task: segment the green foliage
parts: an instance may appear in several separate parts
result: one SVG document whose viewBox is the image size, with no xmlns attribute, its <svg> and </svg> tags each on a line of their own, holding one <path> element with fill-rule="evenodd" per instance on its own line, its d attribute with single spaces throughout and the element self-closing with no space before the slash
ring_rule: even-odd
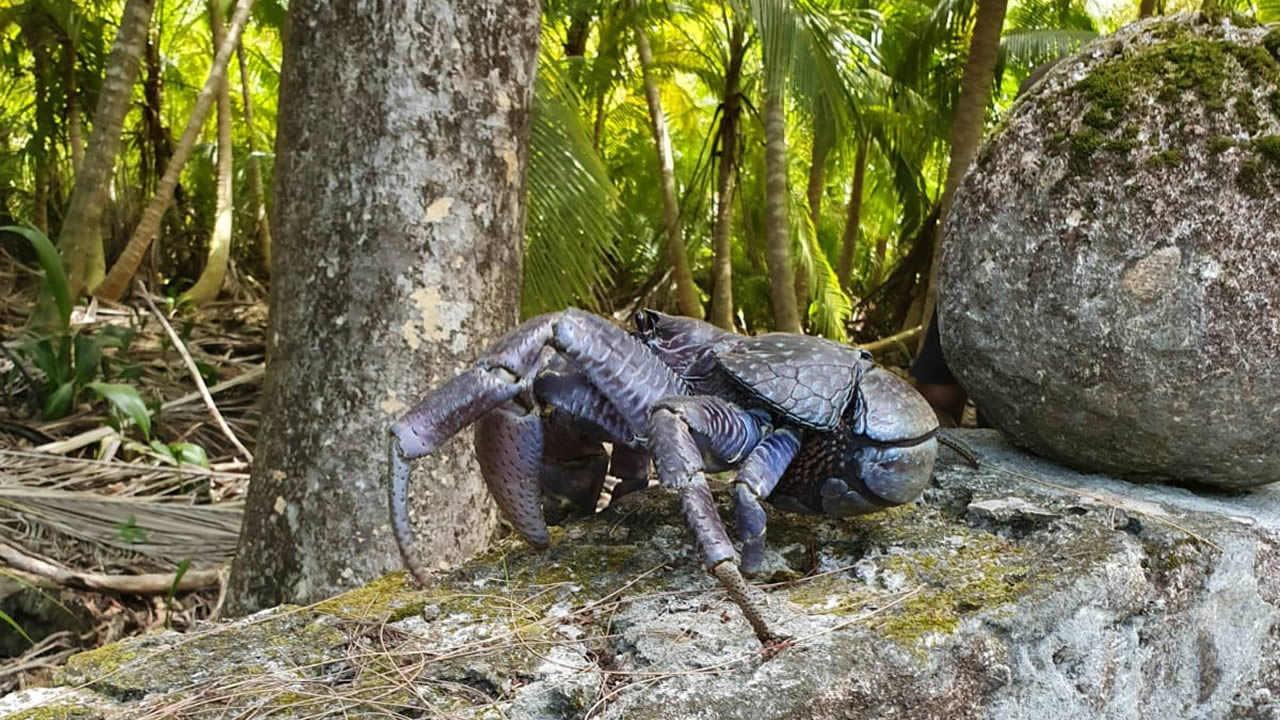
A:
<svg viewBox="0 0 1280 720">
<path fill-rule="evenodd" d="M 125 521 L 116 525 L 116 529 L 121 540 L 129 544 L 139 544 L 147 542 L 147 532 L 136 524 L 136 517 L 131 513 Z"/>
<path fill-rule="evenodd" d="M 47 236 L 38 229 L 32 226 L 23 227 L 11 225 L 0 227 L 0 233 L 13 232 L 25 237 L 31 244 L 36 254 L 40 266 L 44 274 L 44 285 L 54 298 L 58 312 L 59 328 L 64 331 L 68 328 L 73 307 L 69 292 L 67 279 L 59 253 Z"/>
<path fill-rule="evenodd" d="M 10 626 L 30 644 L 34 646 L 34 641 L 16 621 L 4 611 L 0 610 L 0 621 Z"/>
<path fill-rule="evenodd" d="M 150 437 L 151 427 L 150 411 L 136 389 L 130 385 L 95 382 L 84 386 L 109 403 L 112 415 L 117 423 L 117 427 L 123 427 L 123 420 L 127 419 L 139 428 L 145 437 Z"/>
</svg>

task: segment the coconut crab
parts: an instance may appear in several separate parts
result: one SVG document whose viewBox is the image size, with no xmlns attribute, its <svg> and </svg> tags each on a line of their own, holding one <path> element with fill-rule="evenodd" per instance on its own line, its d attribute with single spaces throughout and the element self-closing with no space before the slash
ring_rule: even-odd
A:
<svg viewBox="0 0 1280 720">
<path fill-rule="evenodd" d="M 485 482 L 506 520 L 532 547 L 549 547 L 548 516 L 593 513 L 608 469 L 623 480 L 614 496 L 646 487 L 651 457 L 662 486 L 676 491 L 707 570 L 718 578 L 766 646 L 779 639 L 765 623 L 761 601 L 744 580 L 760 570 L 767 523 L 761 500 L 786 511 L 839 516 L 866 514 L 914 500 L 929 481 L 937 451 L 937 419 L 929 405 L 908 383 L 874 363 L 869 353 L 833 341 L 796 334 L 737 335 L 702 321 L 645 310 L 635 316 L 636 331 L 628 332 L 601 317 L 574 308 L 531 318 L 492 344 L 470 369 L 435 389 L 391 427 L 390 496 L 392 528 L 406 565 L 421 582 L 426 575 L 414 552 L 407 505 L 409 461 L 431 453 L 457 432 L 474 423 L 474 446 Z M 733 496 L 742 551 L 741 571 L 708 485 L 705 473 L 737 468 Z M 613 442 L 613 456 L 605 455 L 602 442 Z"/>
</svg>

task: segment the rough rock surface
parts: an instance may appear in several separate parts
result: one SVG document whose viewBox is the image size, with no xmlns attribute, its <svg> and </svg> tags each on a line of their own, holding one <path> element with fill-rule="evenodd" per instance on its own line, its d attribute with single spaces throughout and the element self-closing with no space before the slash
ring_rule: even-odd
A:
<svg viewBox="0 0 1280 720">
<path fill-rule="evenodd" d="M 1280 447 L 1274 429 L 1280 422 L 1280 61 L 1280 29 L 1204 23 L 1197 14 L 1140 22 L 1095 42 L 1056 66 L 1012 109 L 967 174 L 946 224 L 939 304 L 941 341 L 950 366 L 989 419 L 1023 446 L 1084 470 L 1241 487 L 1280 481 Z"/>
<path fill-rule="evenodd" d="M 918 503 L 878 515 L 844 521 L 770 513 L 768 597 L 773 620 L 795 643 L 765 660 L 751 630 L 698 563 L 673 496 L 659 490 L 628 497 L 596 517 L 556 532 L 551 551 L 537 553 L 510 539 L 424 590 L 407 589 L 398 573 L 316 607 L 274 610 L 188 635 L 158 633 L 74 657 L 59 678 L 63 686 L 0 698 L 0 717 L 24 718 L 407 717 L 682 719 L 859 718 L 964 719 L 1216 718 L 1275 720 L 1280 710 L 1280 486 L 1234 497 L 1079 474 L 1015 449 L 995 431 L 960 432 L 983 460 L 977 471 L 945 451 L 932 485 Z"/>
</svg>

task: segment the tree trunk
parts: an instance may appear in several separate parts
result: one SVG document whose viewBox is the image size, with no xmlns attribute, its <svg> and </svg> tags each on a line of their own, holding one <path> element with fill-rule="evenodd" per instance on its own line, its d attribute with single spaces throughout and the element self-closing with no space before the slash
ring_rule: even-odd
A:
<svg viewBox="0 0 1280 720">
<path fill-rule="evenodd" d="M 164 124 L 163 111 L 163 70 L 158 48 L 159 40 L 154 34 L 148 34 L 145 58 L 146 72 L 143 83 L 143 123 L 150 155 L 145 151 L 140 152 L 143 168 L 140 174 L 141 184 L 144 194 L 153 193 L 165 171 L 172 152 L 172 139 Z"/>
<path fill-rule="evenodd" d="M 784 104 L 785 88 L 785 74 L 766 72 L 764 119 L 766 142 L 766 205 L 767 261 L 775 330 L 785 332 L 802 332 L 801 321 L 796 299 L 795 283 L 790 244 L 788 210 L 787 157 Z M 771 86 L 769 80 L 776 76 L 782 77 Z"/>
<path fill-rule="evenodd" d="M 1155 14 L 1156 4 L 1155 0 L 1140 0 L 1139 14 L 1139 18 L 1146 18 L 1151 17 Z"/>
<path fill-rule="evenodd" d="M 35 144 L 32 222 L 46 236 L 49 231 L 48 212 L 52 169 L 51 154 L 56 134 L 50 80 L 50 61 L 47 42 L 48 30 L 43 25 L 45 18 L 42 12 L 29 15 L 27 36 L 33 57 L 33 75 L 35 94 L 35 134 L 31 141 Z"/>
<path fill-rule="evenodd" d="M 705 315 L 693 279 L 681 229 L 674 171 L 674 163 L 670 138 L 661 104 L 657 82 L 652 70 L 653 60 L 647 33 L 643 27 L 637 27 L 635 33 L 637 48 L 643 71 L 645 92 L 650 118 L 650 128 L 653 135 L 657 151 L 663 207 L 663 217 L 669 261 L 672 266 L 677 289 L 678 306 L 681 314 L 700 319 Z"/>
<path fill-rule="evenodd" d="M 198 306 L 214 300 L 222 287 L 230 254 L 233 226 L 232 178 L 233 170 L 230 94 L 226 72 L 217 86 L 217 128 L 216 183 L 214 224 L 210 238 L 206 263 L 196 283 L 181 296 L 181 300 Z M 220 0 L 210 0 L 209 5 L 211 28 L 214 48 L 220 48 L 225 40 L 226 28 Z"/>
<path fill-rule="evenodd" d="M 740 82 L 742 65 L 745 55 L 745 25 L 741 22 L 735 22 L 732 31 L 722 104 L 722 112 L 719 130 L 720 155 L 717 182 L 716 213 L 713 231 L 713 249 L 711 322 L 727 330 L 734 330 L 732 280 L 732 207 L 734 191 L 734 174 L 737 162 L 738 128 L 741 112 Z"/>
<path fill-rule="evenodd" d="M 921 314 L 924 324 L 929 322 L 935 308 L 937 281 L 945 238 L 945 220 L 953 197 L 977 152 L 982 138 L 986 108 L 990 98 L 1003 23 L 1007 7 L 1007 0 L 977 0 L 977 12 L 967 60 L 961 79 L 961 90 L 957 102 L 951 140 L 950 157 L 944 191 L 940 201 L 938 228 L 929 274 L 929 279 Z"/>
<path fill-rule="evenodd" d="M 242 37 L 242 42 L 237 45 L 237 57 L 240 70 L 242 97 L 247 143 L 249 151 L 249 171 L 254 203 L 256 232 L 264 269 L 269 273 L 271 269 L 271 244 L 270 224 L 266 213 L 265 194 L 260 159 L 257 154 L 253 109 L 247 76 Z"/>
<path fill-rule="evenodd" d="M 455 375 L 518 320 L 530 117 L 541 18 L 536 1 L 478 0 L 464 4 L 433 0 L 370 4 L 337 0 L 327 3 L 294 3 L 289 11 L 282 75 L 273 214 L 277 243 L 270 298 L 271 331 L 259 447 L 227 595 L 229 612 L 237 614 L 285 602 L 307 603 L 355 587 L 401 566 L 389 527 L 385 478 L 387 429 L 431 387 Z M 486 546 L 496 529 L 496 511 L 480 478 L 467 432 L 415 467 L 412 494 L 419 555 L 441 563 L 457 561 Z"/>
<path fill-rule="evenodd" d="M 82 122 L 76 80 L 76 52 L 75 45 L 68 40 L 63 48 L 64 58 L 64 77 L 63 81 L 66 100 L 66 113 L 67 133 L 73 173 L 78 173 L 83 163 L 84 153 Z"/>
<path fill-rule="evenodd" d="M 869 142 L 866 137 L 859 143 L 855 161 L 855 171 L 849 199 L 846 225 L 842 236 L 841 251 L 837 271 L 840 283 L 847 289 L 851 284 L 852 265 L 860 227 L 860 218 L 864 192 L 865 174 Z"/>
<path fill-rule="evenodd" d="M 877 239 L 875 245 L 875 260 L 874 267 L 869 285 L 870 288 L 875 288 L 879 286 L 883 278 L 887 254 L 887 235 L 881 234 Z"/>
<path fill-rule="evenodd" d="M 104 82 L 100 91 L 84 160 L 74 186 L 57 243 L 67 269 L 69 289 L 74 298 L 84 289 L 96 285 L 103 272 L 101 226 L 108 190 L 112 183 L 124 119 L 129 106 L 153 7 L 153 0 L 127 0 L 117 34 L 107 64 Z"/>
<path fill-rule="evenodd" d="M 124 294 L 130 281 L 140 265 L 153 238 L 157 234 L 164 214 L 171 202 L 181 171 L 193 148 L 222 81 L 230 58 L 249 15 L 254 0 L 240 0 L 223 43 L 219 46 L 208 77 L 198 96 L 184 132 L 147 207 L 123 252 L 94 293 L 100 298 L 116 301 Z"/>
<path fill-rule="evenodd" d="M 814 123 L 810 165 L 806 195 L 809 209 L 809 219 L 816 235 L 819 226 L 822 200 L 825 188 L 825 173 L 827 159 L 835 140 L 835 132 L 834 121 L 826 104 L 825 98 L 820 97 L 814 109 Z M 797 304 L 801 311 L 802 325 L 806 324 L 807 314 L 804 310 L 808 307 L 810 300 L 808 269 L 805 265 L 798 263 L 795 267 Z"/>
</svg>

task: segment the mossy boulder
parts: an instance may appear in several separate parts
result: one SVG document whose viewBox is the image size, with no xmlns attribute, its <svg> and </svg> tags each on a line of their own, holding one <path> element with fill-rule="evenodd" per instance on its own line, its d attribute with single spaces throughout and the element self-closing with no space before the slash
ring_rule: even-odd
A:
<svg viewBox="0 0 1280 720">
<path fill-rule="evenodd" d="M 630 496 L 596 516 L 556 530 L 551 549 L 540 553 L 510 539 L 453 571 L 439 571 L 430 587 L 416 589 L 400 572 L 316 606 L 280 608 L 188 633 L 159 632 L 75 657 L 58 676 L 59 687 L 0 697 L 0 718 L 214 718 L 229 717 L 313 718 L 434 717 L 532 719 L 813 718 L 984 718 L 1049 720 L 1108 717 L 1276 718 L 1280 705 L 1280 485 L 1238 500 L 1078 474 L 1015 449 L 995 431 L 966 431 L 959 435 L 982 459 L 977 470 L 944 451 L 931 485 L 918 502 L 872 516 L 843 520 L 770 513 L 767 573 L 760 581 L 775 628 L 791 636 L 792 644 L 766 656 L 736 608 L 701 567 L 673 496 L 659 489 Z"/>
<path fill-rule="evenodd" d="M 1280 446 L 1273 434 L 1280 417 L 1280 64 L 1280 28 L 1183 15 L 1140 22 L 1093 42 L 1057 65 L 1012 107 L 967 174 L 944 227 L 945 250 L 940 271 L 939 327 L 943 349 L 952 370 L 990 420 L 1022 446 L 1081 469 L 1155 480 L 1174 480 L 1240 488 L 1280 481 Z"/>
</svg>

